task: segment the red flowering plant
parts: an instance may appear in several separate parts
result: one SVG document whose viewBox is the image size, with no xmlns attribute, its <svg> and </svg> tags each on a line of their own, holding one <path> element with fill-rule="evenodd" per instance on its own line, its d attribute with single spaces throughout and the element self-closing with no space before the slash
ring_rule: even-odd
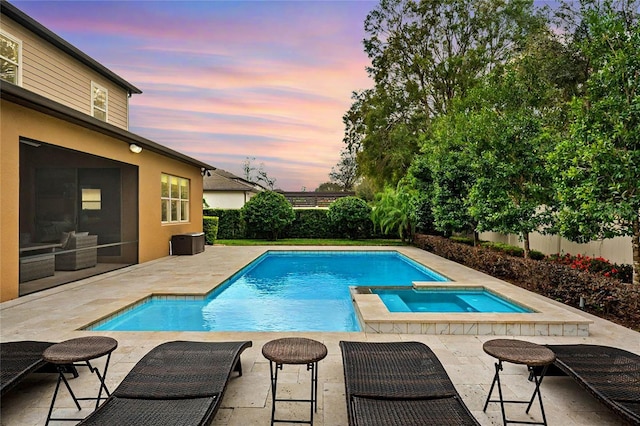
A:
<svg viewBox="0 0 640 426">
<path fill-rule="evenodd" d="M 580 254 L 572 255 L 568 253 L 562 254 L 559 253 L 548 256 L 549 261 L 566 265 L 573 269 L 575 269 L 603 275 L 607 277 L 618 279 L 623 282 L 631 282 L 632 273 L 632 269 L 631 265 L 623 265 L 613 264 L 603 257 L 592 257 Z"/>
</svg>

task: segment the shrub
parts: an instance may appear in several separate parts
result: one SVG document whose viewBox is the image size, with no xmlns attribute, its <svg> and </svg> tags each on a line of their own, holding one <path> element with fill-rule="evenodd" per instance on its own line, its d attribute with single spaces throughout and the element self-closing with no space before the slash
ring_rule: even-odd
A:
<svg viewBox="0 0 640 426">
<path fill-rule="evenodd" d="M 241 213 L 239 209 L 204 209 L 203 212 L 204 216 L 214 216 L 218 217 L 218 232 L 217 239 L 236 239 L 245 237 L 245 227 L 241 217 Z"/>
<path fill-rule="evenodd" d="M 520 247 L 511 245 L 505 243 L 497 242 L 482 242 L 481 245 L 496 251 L 502 252 L 509 255 L 517 257 L 524 257 L 524 249 Z M 538 260 L 543 260 L 546 256 L 542 253 L 535 250 L 530 250 L 529 254 L 531 259 Z"/>
<path fill-rule="evenodd" d="M 337 199 L 329 208 L 328 215 L 329 222 L 332 228 L 340 235 L 350 239 L 367 238 L 371 233 L 373 226 L 370 217 L 371 213 L 371 209 L 364 200 L 352 196 Z"/>
<path fill-rule="evenodd" d="M 254 196 L 245 204 L 241 210 L 242 217 L 247 227 L 247 233 L 260 237 L 265 237 L 270 240 L 276 240 L 283 229 L 292 223 L 295 218 L 295 216 L 292 206 L 282 194 L 272 191 L 263 191 Z"/>
<path fill-rule="evenodd" d="M 450 239 L 455 242 L 471 246 L 474 246 L 474 242 L 473 238 L 462 236 L 451 236 Z"/>
<path fill-rule="evenodd" d="M 614 278 L 626 283 L 631 283 L 632 279 L 633 269 L 632 265 L 625 265 L 611 264 L 608 260 L 601 257 L 592 257 L 579 254 L 578 255 L 564 254 L 557 253 L 547 257 L 547 261 L 558 263 L 569 266 L 571 268 L 599 274 L 609 277 Z"/>
<path fill-rule="evenodd" d="M 206 244 L 213 245 L 217 237 L 218 229 L 219 218 L 214 216 L 203 216 L 203 229 L 205 236 L 205 240 Z"/>
<path fill-rule="evenodd" d="M 582 296 L 585 302 L 584 310 L 622 325 L 636 330 L 640 330 L 640 288 L 605 276 L 578 269 L 559 263 L 513 257 L 482 247 L 471 247 L 440 237 L 418 234 L 413 243 L 418 247 L 516 285 L 571 306 L 578 308 Z"/>
<path fill-rule="evenodd" d="M 331 238 L 335 236 L 329 225 L 327 209 L 295 209 L 295 218 L 293 222 L 282 234 L 288 238 Z"/>
</svg>

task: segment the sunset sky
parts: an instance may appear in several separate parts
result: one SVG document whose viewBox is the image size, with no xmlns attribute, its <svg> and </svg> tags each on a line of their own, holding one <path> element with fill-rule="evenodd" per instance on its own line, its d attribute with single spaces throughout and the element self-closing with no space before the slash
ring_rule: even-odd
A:
<svg viewBox="0 0 640 426">
<path fill-rule="evenodd" d="M 290 191 L 313 190 L 329 179 L 328 172 L 339 162 L 344 132 L 342 117 L 350 106 L 352 92 L 373 86 L 364 68 L 370 64 L 363 47 L 365 17 L 379 2 L 366 0 L 335 1 L 327 0 L 255 1 L 179 0 L 133 1 L 13 0 L 13 4 L 51 30 L 143 91 L 130 99 L 130 131 L 217 167 L 243 177 L 243 162 L 249 157 L 256 168 L 262 164 L 269 177 L 277 179 L 274 187 Z M 535 1 L 537 5 L 555 5 L 557 1 Z"/>
<path fill-rule="evenodd" d="M 256 167 L 262 164 L 279 189 L 313 191 L 319 184 L 329 180 L 328 173 L 338 161 L 344 132 L 342 116 L 351 105 L 351 92 L 373 86 L 364 69 L 370 63 L 362 47 L 364 19 L 377 3 L 372 1 L 11 1 L 16 6 L 46 27 L 143 91 L 130 99 L 130 131 L 217 167 L 243 177 L 243 163 L 248 156 Z"/>
</svg>

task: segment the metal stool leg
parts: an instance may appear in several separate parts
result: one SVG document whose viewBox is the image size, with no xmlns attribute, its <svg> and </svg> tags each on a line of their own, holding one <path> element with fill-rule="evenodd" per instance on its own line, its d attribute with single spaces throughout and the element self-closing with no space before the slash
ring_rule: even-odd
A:
<svg viewBox="0 0 640 426">
<path fill-rule="evenodd" d="M 495 375 L 487 399 L 484 404 L 483 411 L 486 411 L 489 402 L 500 402 L 503 422 L 504 426 L 510 423 L 522 424 L 547 425 L 546 417 L 542 401 L 540 389 L 540 385 L 548 367 L 548 365 L 543 368 L 541 375 L 539 379 L 533 372 L 533 367 L 528 367 L 531 376 L 535 382 L 535 389 L 529 401 L 509 400 L 504 400 L 500 381 L 499 372 L 503 370 L 502 361 L 499 360 L 499 362 L 495 364 Z M 506 419 L 505 403 L 528 404 L 527 406 L 526 413 L 528 414 L 533 403 L 536 397 L 537 395 L 541 410 L 543 422 L 510 420 Z M 496 382 L 498 386 L 499 400 L 492 400 L 491 398 Z"/>
<path fill-rule="evenodd" d="M 102 376 L 97 367 L 91 366 L 90 361 L 85 361 L 91 373 L 95 373 L 98 378 L 100 382 L 100 385 L 95 407 L 96 411 L 99 406 L 101 399 L 102 392 L 103 388 L 106 393 L 107 397 L 111 395 L 106 385 L 105 380 L 109 364 L 111 353 L 109 353 L 106 360 L 104 370 Z"/>
<path fill-rule="evenodd" d="M 500 402 L 503 424 L 507 424 L 506 414 L 504 404 L 503 394 L 502 392 L 500 379 L 499 372 L 503 370 L 502 362 L 500 359 L 495 365 L 495 373 L 489 393 L 487 399 L 483 408 L 483 411 L 486 411 L 489 402 Z M 493 392 L 494 387 L 497 382 L 498 388 L 499 400 L 491 400 L 491 396 Z"/>
<path fill-rule="evenodd" d="M 525 413 L 529 413 L 530 409 L 537 394 L 543 420 L 543 424 L 546 426 L 547 422 L 545 413 L 541 397 L 540 386 L 545 375 L 549 365 L 545 365 L 542 370 L 539 378 L 535 375 L 534 371 L 534 367 L 528 367 L 530 371 L 530 376 L 532 376 L 535 383 L 535 389 L 530 400 Z"/>
</svg>

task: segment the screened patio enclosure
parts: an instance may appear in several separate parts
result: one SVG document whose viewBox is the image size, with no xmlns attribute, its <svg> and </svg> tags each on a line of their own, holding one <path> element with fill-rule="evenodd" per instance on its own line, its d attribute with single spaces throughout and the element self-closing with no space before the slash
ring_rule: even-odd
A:
<svg viewBox="0 0 640 426">
<path fill-rule="evenodd" d="M 20 295 L 56 286 L 133 264 L 138 263 L 138 167 L 128 164 L 32 140 L 20 139 L 20 204 L 19 208 L 20 250 Z"/>
</svg>

